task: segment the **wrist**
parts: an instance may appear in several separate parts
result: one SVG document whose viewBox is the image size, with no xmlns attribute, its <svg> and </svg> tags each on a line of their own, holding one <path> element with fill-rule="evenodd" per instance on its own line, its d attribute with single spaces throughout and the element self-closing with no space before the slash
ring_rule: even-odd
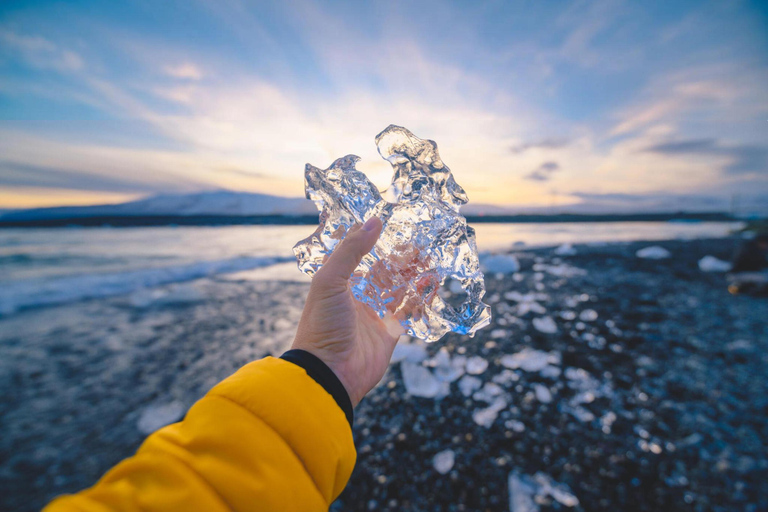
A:
<svg viewBox="0 0 768 512">
<path fill-rule="evenodd" d="M 292 349 L 283 354 L 280 358 L 304 368 L 307 374 L 329 393 L 334 399 L 344 413 L 351 427 L 353 422 L 353 409 L 359 401 L 355 401 L 352 396 L 347 385 L 340 377 L 337 372 L 320 357 L 314 351 L 294 345 Z"/>
</svg>

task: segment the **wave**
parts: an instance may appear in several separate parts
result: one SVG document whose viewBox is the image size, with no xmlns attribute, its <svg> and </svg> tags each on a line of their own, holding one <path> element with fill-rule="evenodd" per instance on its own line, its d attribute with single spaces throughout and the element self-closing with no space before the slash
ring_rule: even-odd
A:
<svg viewBox="0 0 768 512">
<path fill-rule="evenodd" d="M 9 315 L 23 309 L 55 305 L 83 300 L 127 294 L 140 289 L 193 280 L 214 275 L 244 271 L 290 261 L 294 258 L 287 257 L 239 257 L 227 259 L 199 262 L 183 265 L 155 268 L 108 274 L 86 274 L 44 279 L 30 279 L 7 282 L 0 286 L 0 315 Z"/>
</svg>

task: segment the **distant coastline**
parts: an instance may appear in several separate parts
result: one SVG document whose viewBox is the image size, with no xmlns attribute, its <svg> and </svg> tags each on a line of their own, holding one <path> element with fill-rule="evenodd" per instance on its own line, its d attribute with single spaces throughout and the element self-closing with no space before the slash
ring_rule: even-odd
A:
<svg viewBox="0 0 768 512">
<path fill-rule="evenodd" d="M 240 225 L 312 225 L 318 223 L 318 215 L 95 215 L 49 218 L 15 219 L 0 219 L 0 228 L 55 228 L 78 227 L 149 227 L 172 226 L 217 226 Z M 740 219 L 723 212 L 680 212 L 676 213 L 595 214 L 547 214 L 485 215 L 468 215 L 467 220 L 471 223 L 564 223 L 587 222 L 662 222 L 669 221 L 692 222 L 732 222 Z"/>
</svg>

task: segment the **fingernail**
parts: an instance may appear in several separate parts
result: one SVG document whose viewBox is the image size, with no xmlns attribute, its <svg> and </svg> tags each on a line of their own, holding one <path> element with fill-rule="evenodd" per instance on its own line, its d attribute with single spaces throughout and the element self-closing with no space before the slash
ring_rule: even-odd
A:
<svg viewBox="0 0 768 512">
<path fill-rule="evenodd" d="M 377 217 L 370 217 L 365 223 L 362 228 L 364 231 L 368 231 L 369 232 L 373 230 L 376 225 Z"/>
</svg>

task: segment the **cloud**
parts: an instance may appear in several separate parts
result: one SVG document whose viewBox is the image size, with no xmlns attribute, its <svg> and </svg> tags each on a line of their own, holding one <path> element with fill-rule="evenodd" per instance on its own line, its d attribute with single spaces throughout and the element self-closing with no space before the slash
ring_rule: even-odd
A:
<svg viewBox="0 0 768 512">
<path fill-rule="evenodd" d="M 140 180 L 136 181 L 129 178 L 125 179 L 117 176 L 101 175 L 78 171 L 64 168 L 9 161 L 0 161 L 0 184 L 9 187 L 29 187 L 52 188 L 88 191 L 104 191 L 126 193 L 149 193 L 167 190 L 169 183 L 150 183 Z"/>
<path fill-rule="evenodd" d="M 84 68 L 84 61 L 78 53 L 58 46 L 45 38 L 38 36 L 21 35 L 7 30 L 0 30 L 0 41 L 8 53 L 14 54 L 32 66 L 41 69 L 49 69 L 66 72 L 78 71 Z"/>
<path fill-rule="evenodd" d="M 726 145 L 713 138 L 704 138 L 702 139 L 685 139 L 656 144 L 645 149 L 645 151 L 664 155 L 677 156 L 725 156 L 731 161 L 722 168 L 727 174 L 741 174 L 755 172 L 768 172 L 768 147 L 752 145 Z"/>
<path fill-rule="evenodd" d="M 200 80 L 204 77 L 202 70 L 197 65 L 187 62 L 179 64 L 167 66 L 163 68 L 164 72 L 168 75 L 175 78 L 193 80 Z"/>
<path fill-rule="evenodd" d="M 514 154 L 518 154 L 523 153 L 530 149 L 558 149 L 567 146 L 569 142 L 567 139 L 549 138 L 544 139 L 532 142 L 521 142 L 510 147 L 510 151 Z"/>
<path fill-rule="evenodd" d="M 549 161 L 542 164 L 533 171 L 525 176 L 524 175 L 524 179 L 535 181 L 547 181 L 551 178 L 551 174 L 556 171 L 560 170 L 560 166 L 557 162 Z"/>
</svg>

